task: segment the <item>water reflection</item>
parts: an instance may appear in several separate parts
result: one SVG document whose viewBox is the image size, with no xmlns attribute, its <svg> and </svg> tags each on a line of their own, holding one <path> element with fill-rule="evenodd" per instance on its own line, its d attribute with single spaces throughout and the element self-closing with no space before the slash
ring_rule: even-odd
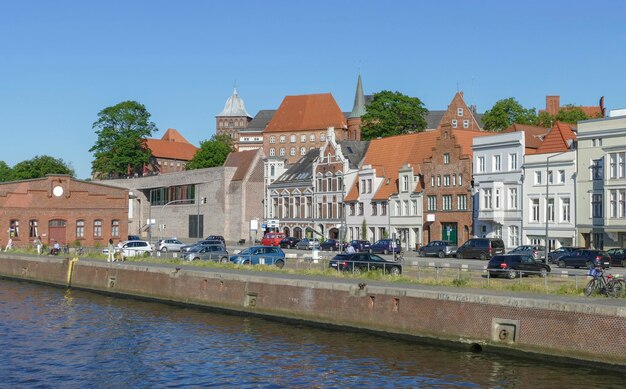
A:
<svg viewBox="0 0 626 389">
<path fill-rule="evenodd" d="M 412 387 L 445 388 L 470 387 L 611 387 L 618 377 L 591 369 L 563 367 L 529 361 L 451 350 L 341 330 L 328 330 L 299 325 L 287 325 L 255 318 L 217 314 L 193 309 L 127 299 L 121 299 L 78 291 L 68 291 L 37 285 L 0 280 L 0 329 L 4 335 L 0 339 L 0 373 L 6 386 L 103 387 L 193 386 L 286 387 Z"/>
</svg>

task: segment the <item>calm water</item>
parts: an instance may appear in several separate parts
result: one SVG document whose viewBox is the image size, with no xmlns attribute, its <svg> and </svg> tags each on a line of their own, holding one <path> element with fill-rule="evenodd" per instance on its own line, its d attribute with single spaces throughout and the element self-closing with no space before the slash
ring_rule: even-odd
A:
<svg viewBox="0 0 626 389">
<path fill-rule="evenodd" d="M 366 335 L 276 323 L 259 319 L 225 315 L 153 303 L 116 298 L 78 291 L 70 291 L 32 284 L 0 280 L 0 387 L 207 387 L 211 386 L 351 388 L 356 387 L 422 387 L 426 388 L 491 387 L 517 388 L 534 387 L 622 387 L 624 376 L 577 367 L 554 366 L 522 360 L 438 348 Z"/>
</svg>

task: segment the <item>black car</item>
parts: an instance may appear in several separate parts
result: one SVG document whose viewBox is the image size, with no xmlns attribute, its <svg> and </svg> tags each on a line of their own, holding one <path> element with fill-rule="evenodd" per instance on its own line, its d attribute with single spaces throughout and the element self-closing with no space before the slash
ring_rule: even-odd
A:
<svg viewBox="0 0 626 389">
<path fill-rule="evenodd" d="M 368 252 L 371 246 L 370 242 L 366 240 L 353 240 L 348 244 L 351 246 L 355 249 L 356 252 Z"/>
<path fill-rule="evenodd" d="M 426 245 L 421 247 L 419 251 L 419 256 L 423 257 L 428 256 L 437 256 L 440 258 L 444 258 L 448 256 L 452 256 L 456 253 L 457 245 L 451 242 L 447 241 L 436 240 L 430 242 Z"/>
<path fill-rule="evenodd" d="M 487 266 L 490 277 L 496 277 L 503 276 L 512 279 L 518 276 L 539 275 L 543 277 L 546 277 L 550 271 L 550 267 L 542 262 L 533 259 L 532 255 L 514 254 L 508 254 L 504 255 L 497 255 L 492 257 Z"/>
<path fill-rule="evenodd" d="M 370 246 L 369 252 L 374 253 L 381 253 L 385 254 L 394 253 L 401 253 L 401 246 L 398 240 L 388 239 L 381 239 Z"/>
<path fill-rule="evenodd" d="M 607 251 L 607 253 L 610 257 L 611 259 L 610 261 L 612 266 L 621 266 L 626 267 L 626 252 L 621 248 L 615 248 Z"/>
<path fill-rule="evenodd" d="M 332 239 L 328 239 L 326 240 L 320 244 L 319 249 L 322 251 L 341 251 L 342 246 L 339 241 L 339 240 Z"/>
<path fill-rule="evenodd" d="M 369 253 L 361 252 L 363 253 L 345 253 L 339 254 L 329 261 L 329 268 L 341 271 L 348 271 L 357 274 L 371 270 L 382 270 L 386 273 L 396 276 L 402 274 L 402 266 L 400 263 L 382 258 L 378 255 Z"/>
<path fill-rule="evenodd" d="M 587 249 L 582 249 L 573 252 L 558 259 L 557 263 L 559 268 L 572 267 L 578 268 L 581 267 L 585 267 L 589 268 L 600 267 L 607 269 L 610 267 L 610 262 L 611 260 L 607 252 L 601 250 Z"/>
<path fill-rule="evenodd" d="M 561 247 L 555 250 L 548 253 L 548 263 L 557 263 L 559 259 L 563 256 L 567 255 L 571 255 L 574 252 L 581 249 L 585 249 L 583 247 L 565 246 L 561 246 Z"/>
<path fill-rule="evenodd" d="M 294 248 L 295 246 L 300 240 L 299 238 L 291 237 L 286 237 L 279 242 L 279 246 L 282 248 Z"/>
<path fill-rule="evenodd" d="M 500 255 L 505 253 L 505 246 L 503 240 L 499 238 L 474 238 L 465 242 L 462 246 L 458 247 L 456 254 L 457 258 L 461 259 L 468 258 L 477 258 L 483 260 L 489 259 L 495 255 Z"/>
<path fill-rule="evenodd" d="M 222 245 L 226 246 L 225 245 L 225 240 L 223 236 L 219 235 L 210 235 L 204 240 L 217 240 L 222 242 Z"/>
</svg>

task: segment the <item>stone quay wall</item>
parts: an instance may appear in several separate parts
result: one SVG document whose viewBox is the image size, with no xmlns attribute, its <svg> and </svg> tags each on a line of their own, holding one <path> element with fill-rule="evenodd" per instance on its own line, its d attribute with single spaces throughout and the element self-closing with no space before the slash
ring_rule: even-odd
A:
<svg viewBox="0 0 626 389">
<path fill-rule="evenodd" d="M 53 257 L 20 256 L 2 253 L 0 257 L 0 276 L 15 279 L 112 294 L 256 315 L 290 321 L 301 321 L 318 325 L 341 327 L 463 347 L 473 350 L 494 351 L 542 359 L 578 363 L 594 362 L 613 369 L 626 367 L 626 304 L 624 300 L 506 293 L 479 289 L 445 288 L 354 279 L 339 279 L 231 269 L 200 269 L 191 267 L 142 263 L 107 263 L 100 260 Z"/>
</svg>

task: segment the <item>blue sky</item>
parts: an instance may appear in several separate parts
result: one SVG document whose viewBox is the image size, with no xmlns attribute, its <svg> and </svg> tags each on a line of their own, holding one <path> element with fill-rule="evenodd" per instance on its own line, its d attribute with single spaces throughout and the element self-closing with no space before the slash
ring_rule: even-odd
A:
<svg viewBox="0 0 626 389">
<path fill-rule="evenodd" d="M 215 118 L 232 92 L 234 81 L 249 113 L 254 116 L 260 109 L 276 109 L 285 95 L 331 92 L 344 112 L 351 110 L 357 77 L 360 68 L 366 95 L 386 89 L 421 98 L 429 110 L 445 109 L 459 86 L 468 104 L 476 104 L 480 113 L 488 109 L 499 99 L 513 97 L 526 107 L 544 108 L 546 95 L 561 95 L 561 104 L 596 105 L 603 95 L 608 109 L 626 108 L 626 29 L 623 24 L 626 2 L 617 1 L 446 1 L 215 1 L 58 1 L 0 0 L 0 159 L 11 166 L 38 155 L 50 155 L 71 164 L 80 179 L 89 177 L 93 155 L 88 151 L 97 140 L 92 125 L 101 109 L 129 99 L 145 104 L 159 130 L 153 137 L 160 138 L 167 128 L 175 128 L 196 145 L 215 134 Z"/>
</svg>

